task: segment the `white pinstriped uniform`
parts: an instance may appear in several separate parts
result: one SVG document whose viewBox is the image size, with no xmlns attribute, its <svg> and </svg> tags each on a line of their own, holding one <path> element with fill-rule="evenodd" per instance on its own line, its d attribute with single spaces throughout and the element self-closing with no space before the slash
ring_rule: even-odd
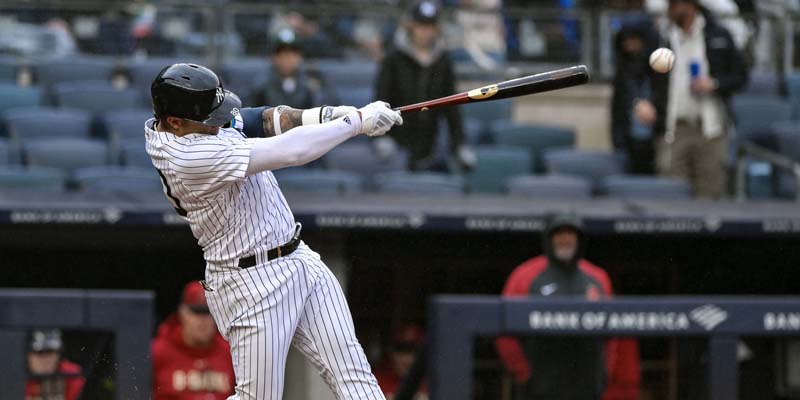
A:
<svg viewBox="0 0 800 400">
<path fill-rule="evenodd" d="M 351 315 L 339 283 L 317 254 L 303 243 L 292 254 L 272 260 L 266 260 L 267 251 L 291 241 L 295 230 L 295 221 L 272 173 L 268 171 L 246 176 L 250 152 L 256 139 L 246 139 L 240 129 L 222 128 L 217 135 L 191 134 L 180 137 L 170 133 L 154 130 L 152 119 L 145 123 L 146 148 L 164 183 L 165 194 L 178 212 L 187 219 L 207 261 L 206 275 L 207 297 L 210 309 L 220 331 L 230 343 L 236 377 L 236 392 L 230 399 L 281 400 L 283 391 L 286 359 L 290 344 L 303 353 L 315 366 L 338 399 L 384 399 L 355 335 Z M 256 266 L 244 269 L 238 268 L 238 258 L 256 255 Z M 233 126 L 242 126 L 238 117 Z"/>
</svg>

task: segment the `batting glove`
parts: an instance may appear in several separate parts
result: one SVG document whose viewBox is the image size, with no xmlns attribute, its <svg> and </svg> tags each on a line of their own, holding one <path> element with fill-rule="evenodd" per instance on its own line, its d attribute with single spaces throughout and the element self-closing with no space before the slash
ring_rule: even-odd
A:
<svg viewBox="0 0 800 400">
<path fill-rule="evenodd" d="M 369 136 L 380 136 L 385 134 L 395 125 L 402 125 L 403 119 L 399 112 L 391 109 L 388 103 L 377 101 L 358 109 L 361 115 L 361 129 L 357 132 L 360 134 L 365 134 Z"/>
</svg>

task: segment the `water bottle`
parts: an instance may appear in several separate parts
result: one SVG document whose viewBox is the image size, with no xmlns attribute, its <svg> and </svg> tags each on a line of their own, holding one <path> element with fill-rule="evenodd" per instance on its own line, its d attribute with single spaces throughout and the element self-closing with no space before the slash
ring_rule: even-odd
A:
<svg viewBox="0 0 800 400">
<path fill-rule="evenodd" d="M 692 79 L 693 80 L 699 77 L 700 73 L 700 62 L 696 60 L 692 60 L 689 65 L 690 69 L 690 75 Z"/>
</svg>

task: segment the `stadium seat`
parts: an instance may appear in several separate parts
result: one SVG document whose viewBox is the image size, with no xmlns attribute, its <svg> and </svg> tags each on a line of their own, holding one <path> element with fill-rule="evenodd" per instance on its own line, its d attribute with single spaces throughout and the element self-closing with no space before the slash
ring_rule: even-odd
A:
<svg viewBox="0 0 800 400">
<path fill-rule="evenodd" d="M 9 143 L 6 139 L 0 138 L 0 166 L 5 166 L 10 164 L 11 156 L 11 152 Z"/>
<path fill-rule="evenodd" d="M 0 191 L 9 190 L 30 190 L 50 192 L 59 192 L 65 190 L 65 175 L 63 171 L 57 168 L 37 167 L 7 166 L 0 167 Z"/>
<path fill-rule="evenodd" d="M 183 62 L 191 62 L 191 60 L 170 58 L 156 57 L 158 58 L 149 58 L 145 60 L 132 63 L 127 66 L 129 72 L 131 77 L 131 87 L 139 92 L 139 107 L 151 107 L 150 90 L 150 86 L 157 74 L 164 68 L 174 63 Z M 205 65 L 202 61 L 200 64 Z"/>
<path fill-rule="evenodd" d="M 800 163 L 800 122 L 796 121 L 777 123 L 773 125 L 773 130 L 775 134 L 778 152 Z M 778 181 L 777 194 L 782 197 L 793 196 L 796 190 L 796 184 L 795 179 L 791 174 L 784 170 L 777 170 Z"/>
<path fill-rule="evenodd" d="M 6 122 L 10 136 L 15 140 L 22 142 L 29 140 L 35 140 L 45 138 L 62 138 L 67 137 L 88 138 L 90 134 L 90 114 L 86 111 L 75 109 L 59 109 L 47 107 L 23 108 L 10 109 L 3 113 L 2 119 Z"/>
<path fill-rule="evenodd" d="M 119 157 L 112 155 L 112 161 L 118 160 L 123 166 L 148 167 L 153 167 L 152 161 L 146 151 L 144 139 L 142 138 L 136 139 L 127 139 L 120 142 L 119 147 Z"/>
<path fill-rule="evenodd" d="M 327 168 L 333 170 L 347 171 L 359 174 L 363 174 L 367 180 L 364 184 L 368 187 L 372 187 L 372 176 L 379 173 L 397 171 L 405 171 L 407 164 L 407 155 L 404 151 L 400 150 L 387 160 L 380 159 L 374 152 L 371 142 L 359 142 L 357 143 L 346 143 L 335 148 L 329 152 L 323 157 L 323 161 Z"/>
<path fill-rule="evenodd" d="M 358 87 L 366 84 L 371 86 L 377 77 L 378 69 L 378 65 L 373 62 L 349 61 L 344 62 L 336 60 L 317 60 L 309 65 L 308 68 L 317 70 L 321 72 L 326 82 L 336 86 L 347 87 Z"/>
<path fill-rule="evenodd" d="M 113 60 L 102 58 L 72 57 L 70 58 L 57 59 L 38 64 L 36 67 L 38 77 L 41 84 L 48 89 L 59 83 L 66 82 L 92 80 L 106 80 L 110 79 L 114 64 Z"/>
<path fill-rule="evenodd" d="M 42 96 L 41 89 L 37 86 L 25 87 L 21 87 L 14 84 L 8 84 L 0 83 L 0 112 L 14 108 L 23 107 L 39 107 L 42 103 Z"/>
<path fill-rule="evenodd" d="M 295 191 L 334 194 L 349 193 L 357 193 L 363 191 L 363 178 L 356 174 L 350 172 L 340 171 L 329 171 L 305 168 L 289 168 L 275 171 L 275 175 L 281 188 L 288 191 Z"/>
<path fill-rule="evenodd" d="M 511 120 L 512 114 L 512 101 L 507 99 L 496 101 L 466 104 L 460 106 L 462 115 L 471 118 L 480 123 L 480 133 L 481 137 L 489 137 L 490 127 L 493 122 L 503 120 Z"/>
<path fill-rule="evenodd" d="M 0 82 L 9 83 L 14 83 L 16 80 L 17 71 L 19 63 L 18 57 L 0 55 Z"/>
<path fill-rule="evenodd" d="M 691 197 L 691 190 L 689 185 L 686 181 L 649 176 L 623 175 L 616 175 L 603 178 L 603 193 L 607 196 L 612 198 L 629 199 L 642 199 L 665 200 L 688 199 Z"/>
<path fill-rule="evenodd" d="M 533 167 L 535 172 L 544 172 L 544 166 L 542 162 L 542 155 L 543 151 L 550 148 L 565 147 L 570 147 L 574 146 L 575 140 L 575 135 L 573 129 L 555 126 L 527 124 L 521 124 L 508 121 L 496 121 L 490 125 L 490 133 L 495 144 L 502 145 L 524 147 L 530 150 L 534 163 Z"/>
<path fill-rule="evenodd" d="M 592 183 L 595 190 L 599 189 L 602 179 L 608 176 L 622 174 L 624 171 L 624 157 L 619 154 L 609 152 L 601 151 L 578 150 L 572 149 L 550 149 L 545 151 L 543 157 L 547 172 L 553 174 L 575 175 L 589 179 Z"/>
<path fill-rule="evenodd" d="M 764 72 L 754 71 L 750 73 L 748 83 L 742 94 L 746 95 L 769 96 L 776 96 L 780 94 L 780 82 L 778 76 L 775 72 Z"/>
<path fill-rule="evenodd" d="M 336 88 L 336 93 L 341 103 L 345 105 L 351 105 L 355 107 L 362 107 L 373 101 L 373 89 L 369 87 L 338 86 Z"/>
<path fill-rule="evenodd" d="M 115 110 L 137 108 L 139 105 L 139 94 L 137 90 L 133 89 L 128 89 L 118 90 L 103 82 L 91 81 L 93 82 L 65 82 L 55 85 L 53 89 L 56 103 L 60 107 L 74 108 L 85 110 L 99 115 L 106 112 Z"/>
<path fill-rule="evenodd" d="M 590 182 L 584 178 L 573 176 L 547 175 L 524 175 L 509 178 L 506 182 L 507 189 L 510 194 L 540 199 L 586 199 L 591 197 L 592 193 L 592 186 Z"/>
<path fill-rule="evenodd" d="M 260 87 L 268 78 L 270 69 L 268 63 L 262 58 L 250 58 L 248 59 L 239 59 L 224 63 L 220 71 L 224 87 L 236 93 L 242 100 L 244 104 L 250 104 L 254 89 Z"/>
<path fill-rule="evenodd" d="M 111 159 L 111 163 L 118 163 L 120 159 L 122 143 L 128 141 L 136 141 L 143 147 L 144 125 L 148 119 L 153 117 L 153 111 L 148 109 L 126 109 L 122 110 L 110 111 L 102 116 L 104 131 L 108 136 Z"/>
<path fill-rule="evenodd" d="M 464 193 L 464 180 L 460 176 L 443 173 L 421 172 L 389 172 L 379 174 L 375 176 L 375 181 L 378 191 L 382 193 L 409 194 L 448 195 L 460 195 Z"/>
<path fill-rule="evenodd" d="M 736 118 L 736 143 L 741 143 L 745 141 L 750 141 L 771 147 L 771 127 L 774 122 L 789 120 L 791 115 L 791 106 L 787 101 L 775 96 L 745 96 L 741 95 L 733 98 L 733 111 Z"/>
<path fill-rule="evenodd" d="M 485 145 L 476 147 L 477 164 L 473 170 L 467 175 L 468 186 L 471 192 L 500 192 L 505 189 L 504 185 L 507 178 L 518 175 L 524 175 L 532 173 L 530 152 L 524 149 L 506 146 L 487 146 Z"/>
<path fill-rule="evenodd" d="M 791 75 L 787 78 L 787 86 L 789 98 L 789 102 L 791 107 L 791 118 L 794 120 L 800 120 L 800 73 L 796 73 Z"/>
<path fill-rule="evenodd" d="M 73 180 L 77 183 L 79 190 L 90 192 L 120 192 L 125 193 L 158 192 L 162 192 L 162 183 L 157 173 L 154 168 L 106 166 L 91 167 L 79 168 L 74 171 Z"/>
<path fill-rule="evenodd" d="M 53 139 L 30 141 L 24 145 L 24 152 L 26 164 L 30 166 L 41 166 L 57 168 L 70 172 L 78 168 L 104 165 L 108 162 L 108 146 L 103 142 L 87 139 L 67 138 L 69 139 Z"/>
</svg>

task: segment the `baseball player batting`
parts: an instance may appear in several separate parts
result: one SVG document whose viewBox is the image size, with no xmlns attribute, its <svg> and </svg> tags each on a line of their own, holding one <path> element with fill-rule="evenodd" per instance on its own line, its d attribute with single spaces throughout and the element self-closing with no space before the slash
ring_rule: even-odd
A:
<svg viewBox="0 0 800 400">
<path fill-rule="evenodd" d="M 230 399 L 278 400 L 282 398 L 287 353 L 291 344 L 313 363 L 338 399 L 384 399 L 355 334 L 351 314 L 339 283 L 317 254 L 300 240 L 300 230 L 271 170 L 306 164 L 318 158 L 339 144 L 358 134 L 378 136 L 403 123 L 400 113 L 390 109 L 386 103 L 376 102 L 359 109 L 343 106 L 298 110 L 284 106 L 241 109 L 241 100 L 233 93 L 224 89 L 218 76 L 210 69 L 194 64 L 174 64 L 163 69 L 150 86 L 155 117 L 145 123 L 146 149 L 161 178 L 165 194 L 179 214 L 187 219 L 207 262 L 204 284 L 211 313 L 220 331 L 230 344 L 236 379 L 235 393 Z"/>
</svg>

